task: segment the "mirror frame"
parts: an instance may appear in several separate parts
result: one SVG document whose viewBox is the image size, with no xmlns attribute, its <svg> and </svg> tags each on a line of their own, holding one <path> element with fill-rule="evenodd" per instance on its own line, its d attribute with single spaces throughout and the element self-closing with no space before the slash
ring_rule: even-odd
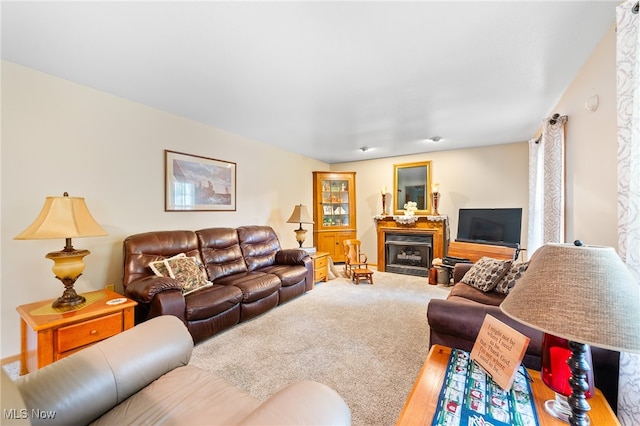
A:
<svg viewBox="0 0 640 426">
<path fill-rule="evenodd" d="M 424 185 L 425 189 L 426 202 L 425 209 L 419 209 L 414 213 L 417 215 L 426 215 L 432 213 L 432 179 L 431 175 L 432 167 L 431 161 L 425 161 L 423 162 L 417 162 L 398 164 L 394 164 L 394 201 L 393 210 L 395 215 L 400 215 L 404 214 L 404 198 L 400 202 L 399 192 L 399 188 L 403 188 L 403 184 L 401 176 L 403 170 L 407 169 L 425 167 L 425 169 L 424 183 L 421 179 L 416 186 Z"/>
</svg>

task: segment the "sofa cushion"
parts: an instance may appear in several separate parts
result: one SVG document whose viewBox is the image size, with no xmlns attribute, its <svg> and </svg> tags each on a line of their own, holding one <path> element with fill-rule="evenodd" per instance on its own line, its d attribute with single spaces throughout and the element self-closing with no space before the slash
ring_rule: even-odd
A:
<svg viewBox="0 0 640 426">
<path fill-rule="evenodd" d="M 268 226 L 242 226 L 237 229 L 241 249 L 249 271 L 253 271 L 259 269 L 276 264 L 276 255 L 280 248 L 280 243 L 274 230 Z"/>
<path fill-rule="evenodd" d="M 202 288 L 211 286 L 213 284 L 207 280 L 207 277 L 202 266 L 195 257 L 188 257 L 174 257 L 169 259 L 165 259 L 165 264 L 169 272 L 171 277 L 182 283 L 182 291 L 184 295 L 189 294 Z"/>
<path fill-rule="evenodd" d="M 494 291 L 486 292 L 480 290 L 465 283 L 461 282 L 454 285 L 451 290 L 447 300 L 454 300 L 471 303 L 475 302 L 487 305 L 498 306 L 504 299 L 506 295 Z"/>
<path fill-rule="evenodd" d="M 196 231 L 197 236 L 201 249 L 202 256 L 206 269 L 209 278 L 212 282 L 219 278 L 239 273 L 248 272 L 239 243 L 237 231 L 232 228 L 209 228 Z"/>
<path fill-rule="evenodd" d="M 511 288 L 513 288 L 517 281 L 523 274 L 526 270 L 528 268 L 529 262 L 520 262 L 511 265 L 511 266 L 503 278 L 499 281 L 494 290 L 499 293 L 504 294 L 508 294 Z"/>
<path fill-rule="evenodd" d="M 193 294 L 185 295 L 186 313 L 185 313 L 187 321 L 194 321 L 212 318 L 217 315 L 231 309 L 242 301 L 243 297 L 242 291 L 238 287 L 219 285 L 214 284 L 210 287 Z"/>
<path fill-rule="evenodd" d="M 260 402 L 224 379 L 212 373 L 193 366 L 188 365 L 175 369 L 160 377 L 148 386 L 121 403 L 95 421 L 92 425 L 157 424 L 176 424 L 195 425 L 199 424 L 216 425 L 224 425 L 237 424 L 260 406 Z"/>
<path fill-rule="evenodd" d="M 264 268 L 260 269 L 259 272 L 263 272 L 273 274 L 279 277 L 281 281 L 283 287 L 286 287 L 297 284 L 305 279 L 307 272 L 306 266 L 296 265 L 274 265 Z"/>
<path fill-rule="evenodd" d="M 243 294 L 243 303 L 247 303 L 262 299 L 278 291 L 281 286 L 281 282 L 277 275 L 254 271 L 242 273 L 220 278 L 216 280 L 216 284 L 231 285 L 239 288 Z"/>
<path fill-rule="evenodd" d="M 471 268 L 464 276 L 461 281 L 482 291 L 487 292 L 493 290 L 509 269 L 511 265 L 511 260 L 500 260 L 487 257 L 483 257 L 476 262 L 475 262 Z"/>
</svg>

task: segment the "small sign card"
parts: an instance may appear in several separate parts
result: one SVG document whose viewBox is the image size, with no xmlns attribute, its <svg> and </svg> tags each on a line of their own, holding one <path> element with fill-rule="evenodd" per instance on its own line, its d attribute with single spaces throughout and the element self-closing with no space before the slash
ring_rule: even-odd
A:
<svg viewBox="0 0 640 426">
<path fill-rule="evenodd" d="M 507 391 L 511 389 L 515 376 L 523 358 L 530 339 L 487 313 L 471 352 L 471 359 L 481 366 L 501 388 Z"/>
</svg>

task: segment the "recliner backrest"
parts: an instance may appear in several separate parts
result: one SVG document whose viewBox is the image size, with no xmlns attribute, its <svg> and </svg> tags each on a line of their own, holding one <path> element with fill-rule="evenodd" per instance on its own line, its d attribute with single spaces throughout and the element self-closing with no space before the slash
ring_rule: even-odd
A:
<svg viewBox="0 0 640 426">
<path fill-rule="evenodd" d="M 278 237 L 273 229 L 269 226 L 242 226 L 237 229 L 240 245 L 248 270 L 252 271 L 275 264 L 276 253 L 281 249 Z"/>
<path fill-rule="evenodd" d="M 196 231 L 197 236 L 204 264 L 211 282 L 215 279 L 237 273 L 245 272 L 248 270 L 241 249 L 237 231 L 233 228 L 209 228 Z"/>
<path fill-rule="evenodd" d="M 194 231 L 180 230 L 174 231 L 160 231 L 150 232 L 132 235 L 125 239 L 123 245 L 123 258 L 124 262 L 123 281 L 123 286 L 126 288 L 129 283 L 144 277 L 155 275 L 148 264 L 152 262 L 172 257 L 184 252 L 187 256 L 194 257 L 203 264 L 199 249 L 198 240 Z"/>
</svg>

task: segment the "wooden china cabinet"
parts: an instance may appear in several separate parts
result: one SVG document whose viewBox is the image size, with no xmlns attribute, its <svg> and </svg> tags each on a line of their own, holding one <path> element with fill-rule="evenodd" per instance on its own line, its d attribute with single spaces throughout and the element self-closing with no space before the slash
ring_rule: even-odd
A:
<svg viewBox="0 0 640 426">
<path fill-rule="evenodd" d="M 344 262 L 343 240 L 356 238 L 355 172 L 328 172 L 314 171 L 313 176 L 313 196 L 314 242 L 319 252 L 328 252 L 334 262 Z"/>
</svg>

